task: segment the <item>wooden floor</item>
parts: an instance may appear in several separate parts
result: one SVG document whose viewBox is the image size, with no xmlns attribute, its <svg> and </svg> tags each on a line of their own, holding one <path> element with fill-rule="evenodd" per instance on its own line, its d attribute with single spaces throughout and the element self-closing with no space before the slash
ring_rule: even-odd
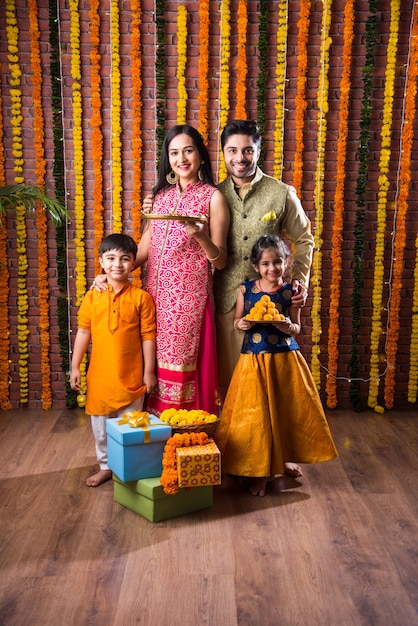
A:
<svg viewBox="0 0 418 626">
<path fill-rule="evenodd" d="M 94 464 L 93 440 L 88 420 L 81 411 L 21 411 L 0 413 L 0 626 L 126 626 L 137 624 L 148 626 L 348 626 L 365 625 L 410 626 L 418 624 L 418 415 L 416 411 L 389 414 L 330 412 L 329 421 L 341 458 L 321 465 L 304 466 L 303 479 L 279 478 L 265 498 L 252 497 L 230 479 L 215 489 L 213 508 L 154 525 L 114 502 L 112 481 L 94 490 L 83 485 Z"/>
</svg>

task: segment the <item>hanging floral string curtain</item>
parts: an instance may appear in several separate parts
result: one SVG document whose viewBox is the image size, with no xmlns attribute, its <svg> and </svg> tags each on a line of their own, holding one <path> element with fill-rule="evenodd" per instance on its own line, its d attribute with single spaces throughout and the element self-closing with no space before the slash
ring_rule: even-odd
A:
<svg viewBox="0 0 418 626">
<path fill-rule="evenodd" d="M 340 101 L 339 122 L 337 146 L 337 164 L 336 185 L 334 199 L 334 218 L 332 236 L 332 249 L 331 254 L 332 272 L 331 276 L 328 342 L 328 375 L 326 384 L 327 400 L 327 406 L 334 409 L 337 405 L 337 386 L 338 358 L 339 354 L 338 345 L 340 335 L 339 322 L 339 314 L 342 271 L 342 249 L 345 202 L 345 183 L 346 173 L 345 168 L 349 122 L 349 112 L 351 80 L 352 46 L 354 35 L 354 0 L 347 0 L 344 11 L 344 30 L 343 63 L 340 85 Z"/>
<path fill-rule="evenodd" d="M 4 124 L 5 175 L 8 183 L 20 179 L 52 189 L 68 206 L 72 220 L 51 233 L 41 207 L 37 214 L 38 224 L 18 214 L 18 231 L 7 221 L 11 242 L 7 248 L 4 227 L 0 237 L 0 259 L 13 270 L 10 276 L 0 271 L 0 280 L 10 282 L 11 292 L 2 303 L 13 305 L 0 319 L 4 341 L 0 357 L 1 407 L 22 402 L 46 409 L 50 399 L 62 402 L 64 375 L 57 369 L 54 343 L 48 348 L 48 333 L 58 334 L 64 372 L 68 373 L 78 306 L 97 268 L 97 246 L 106 232 L 122 229 L 139 241 L 141 234 L 141 202 L 143 189 L 152 190 L 163 137 L 178 118 L 197 127 L 205 138 L 218 180 L 226 176 L 219 144 L 220 131 L 231 118 L 242 117 L 262 120 L 265 171 L 296 187 L 312 223 L 315 244 L 309 299 L 301 337 L 301 349 L 309 353 L 315 381 L 330 409 L 347 401 L 351 386 L 353 405 L 382 411 L 404 401 L 416 402 L 418 378 L 418 332 L 416 320 L 418 281 L 416 235 L 408 226 L 417 216 L 409 191 L 416 173 L 413 96 L 415 3 L 401 7 L 400 0 L 369 1 L 370 14 L 377 10 L 378 38 L 373 42 L 363 9 L 352 0 L 340 11 L 332 0 L 322 0 L 314 9 L 311 0 L 252 3 L 222 0 L 215 11 L 209 0 L 172 3 L 155 0 L 134 0 L 128 5 L 111 0 L 107 11 L 98 0 L 86 4 L 71 0 L 66 8 L 52 0 L 8 0 L 0 13 L 4 47 L 0 54 Z M 355 271 L 351 250 L 340 244 L 342 233 L 359 245 L 355 263 L 365 252 L 368 289 L 361 289 L 361 326 L 358 332 L 358 307 L 347 303 L 352 292 L 359 296 L 358 265 Z M 370 167 L 361 127 L 366 121 L 367 104 L 373 110 L 370 152 L 380 157 Z M 362 104 L 360 89 L 350 89 L 353 78 L 357 81 L 364 66 L 373 87 Z M 365 199 L 355 231 L 355 184 Z M 355 28 L 356 62 L 349 71 L 349 38 Z M 48 258 L 47 273 L 36 278 L 37 257 Z M 396 317 L 384 321 L 397 310 L 408 334 L 402 343 Z M 45 25 L 45 8 L 49 6 L 49 32 Z M 60 296 L 51 290 L 57 278 Z M 45 149 L 46 174 L 42 160 L 42 145 Z M 67 385 L 67 405 L 73 400 Z M 48 127 L 53 108 L 53 129 Z M 36 280 L 36 300 L 32 291 Z"/>
<path fill-rule="evenodd" d="M 370 343 L 370 376 L 368 402 L 368 406 L 378 412 L 383 412 L 384 408 L 378 404 L 378 398 L 380 379 L 380 345 L 383 330 L 382 323 L 383 298 L 385 270 L 385 235 L 387 219 L 387 210 L 389 183 L 389 174 L 393 120 L 393 105 L 400 12 L 400 0 L 391 0 L 390 31 L 387 53 L 385 77 L 383 117 L 381 132 L 381 147 L 379 163 L 379 177 L 378 182 L 379 186 L 377 208 L 377 224 L 374 261 L 374 273 L 372 299 L 372 309 Z"/>
</svg>

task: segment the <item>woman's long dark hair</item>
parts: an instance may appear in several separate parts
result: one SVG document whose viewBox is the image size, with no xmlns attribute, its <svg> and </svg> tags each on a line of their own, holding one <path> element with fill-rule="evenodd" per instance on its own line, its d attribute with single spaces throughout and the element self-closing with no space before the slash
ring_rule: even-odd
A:
<svg viewBox="0 0 418 626">
<path fill-rule="evenodd" d="M 198 151 L 203 162 L 200 169 L 203 178 L 203 182 L 214 185 L 213 174 L 208 151 L 200 134 L 194 127 L 186 124 L 175 126 L 169 130 L 164 140 L 161 152 L 159 170 L 158 180 L 153 190 L 154 196 L 163 189 L 170 186 L 166 179 L 167 174 L 171 171 L 168 152 L 169 146 L 173 138 L 180 134 L 187 134 L 191 139 L 193 144 Z"/>
</svg>

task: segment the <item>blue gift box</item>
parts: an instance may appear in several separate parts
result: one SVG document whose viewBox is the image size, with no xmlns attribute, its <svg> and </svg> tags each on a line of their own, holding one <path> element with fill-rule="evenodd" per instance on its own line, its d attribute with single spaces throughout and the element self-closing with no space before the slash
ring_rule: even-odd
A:
<svg viewBox="0 0 418 626">
<path fill-rule="evenodd" d="M 109 418 L 106 422 L 108 457 L 108 466 L 121 481 L 125 482 L 161 476 L 162 470 L 162 460 L 165 443 L 171 436 L 171 427 L 151 414 L 148 431 L 141 427 L 134 428 L 127 424 L 118 424 L 119 418 Z M 149 439 L 149 443 L 145 442 Z"/>
</svg>

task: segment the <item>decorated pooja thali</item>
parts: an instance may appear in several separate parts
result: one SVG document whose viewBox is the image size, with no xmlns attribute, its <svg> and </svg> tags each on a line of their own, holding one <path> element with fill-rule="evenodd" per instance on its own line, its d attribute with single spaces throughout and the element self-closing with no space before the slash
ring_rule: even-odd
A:
<svg viewBox="0 0 418 626">
<path fill-rule="evenodd" d="M 188 223 L 197 223 L 195 222 L 206 223 L 208 219 L 204 216 L 186 216 L 174 214 L 160 214 L 146 213 L 142 213 L 142 217 L 145 219 L 157 220 L 176 221 L 180 221 Z"/>
</svg>

